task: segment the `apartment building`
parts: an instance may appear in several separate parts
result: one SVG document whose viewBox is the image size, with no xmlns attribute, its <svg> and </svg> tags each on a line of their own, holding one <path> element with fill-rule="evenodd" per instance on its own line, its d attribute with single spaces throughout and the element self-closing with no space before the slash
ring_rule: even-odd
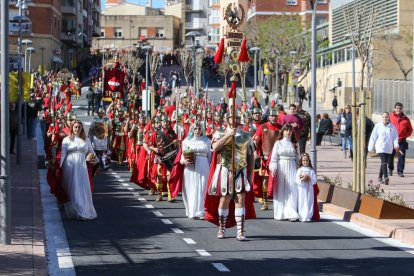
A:
<svg viewBox="0 0 414 276">
<path fill-rule="evenodd" d="M 222 17 L 220 9 L 220 0 L 209 0 L 210 13 L 208 16 L 209 31 L 208 36 L 208 45 L 211 46 L 217 45 L 220 41 L 221 37 L 220 32 L 220 23 L 222 19 Z"/>
<path fill-rule="evenodd" d="M 29 18 L 31 22 L 22 24 L 23 38 L 31 40 L 32 44 L 23 46 L 23 57 L 28 46 L 36 49 L 31 55 L 31 69 L 36 69 L 43 63 L 46 69 L 58 69 L 64 67 L 71 68 L 76 68 L 89 53 L 93 35 L 96 35 L 99 28 L 99 17 L 96 16 L 100 11 L 100 0 L 38 0 L 28 1 L 26 0 L 27 8 L 23 13 Z M 17 70 L 17 40 L 19 24 L 15 23 L 10 23 L 10 61 L 12 70 Z M 19 10 L 16 6 L 18 1 L 14 0 L 9 1 L 9 10 L 10 18 L 19 14 Z"/>
<path fill-rule="evenodd" d="M 211 13 L 209 5 L 209 1 L 205 0 L 183 0 L 184 4 L 183 7 L 184 11 L 184 15 L 183 19 L 185 23 L 184 24 L 183 41 L 185 41 L 185 45 L 192 45 L 192 39 L 185 37 L 185 33 L 186 34 L 192 31 L 198 31 L 201 35 L 195 39 L 198 45 L 205 46 L 209 43 L 209 21 L 208 23 L 209 14 Z"/>
<path fill-rule="evenodd" d="M 248 0 L 247 7 L 248 8 L 247 15 L 247 21 L 254 20 L 252 21 L 263 20 L 270 16 L 279 15 L 286 15 L 297 14 L 301 16 L 302 22 L 310 23 L 311 19 L 312 9 L 309 0 L 282 0 L 274 1 L 252 0 Z M 329 6 L 330 0 L 316 0 L 318 1 L 316 17 L 317 25 L 327 22 L 329 17 Z"/>
<path fill-rule="evenodd" d="M 107 8 L 100 18 L 101 26 L 100 36 L 93 39 L 93 48 L 98 49 L 110 48 L 123 49 L 132 49 L 139 39 L 146 40 L 153 46 L 155 51 L 170 51 L 176 48 L 181 44 L 180 39 L 180 18 L 172 15 L 163 15 L 160 10 L 145 6 L 129 3 L 125 3 Z"/>
</svg>

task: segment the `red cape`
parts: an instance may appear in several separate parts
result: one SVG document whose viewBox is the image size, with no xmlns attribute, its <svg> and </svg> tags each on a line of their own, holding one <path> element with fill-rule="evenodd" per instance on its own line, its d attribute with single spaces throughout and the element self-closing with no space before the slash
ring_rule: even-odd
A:
<svg viewBox="0 0 414 276">
<path fill-rule="evenodd" d="M 208 194 L 209 186 L 210 188 L 212 178 L 214 174 L 217 163 L 217 152 L 213 152 L 212 159 L 210 167 L 210 171 L 208 179 L 208 185 L 206 190 L 205 199 L 205 220 L 206 220 L 214 224 L 219 225 L 219 221 L 218 208 L 220 200 L 220 196 L 213 196 Z M 253 187 L 251 187 L 251 191 L 245 193 L 245 219 L 252 219 L 256 217 L 254 206 L 254 202 Z M 230 200 L 229 213 L 226 222 L 226 228 L 230 228 L 235 226 L 236 224 L 234 212 L 235 210 L 235 205 L 234 200 Z"/>
<path fill-rule="evenodd" d="M 173 169 L 171 170 L 170 177 L 168 183 L 170 190 L 171 195 L 173 198 L 177 197 L 180 192 L 182 192 L 182 190 L 183 180 L 182 182 L 184 166 L 180 163 L 182 152 L 181 146 L 173 163 Z"/>
</svg>

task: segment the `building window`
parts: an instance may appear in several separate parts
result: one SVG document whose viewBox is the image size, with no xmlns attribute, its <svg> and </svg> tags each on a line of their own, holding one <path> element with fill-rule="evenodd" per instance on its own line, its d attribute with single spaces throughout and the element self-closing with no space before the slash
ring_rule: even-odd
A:
<svg viewBox="0 0 414 276">
<path fill-rule="evenodd" d="M 101 28 L 100 33 L 100 37 L 105 37 L 105 29 L 103 28 Z"/>
<path fill-rule="evenodd" d="M 287 0 L 286 3 L 288 5 L 297 5 L 297 0 Z"/>
<path fill-rule="evenodd" d="M 121 27 L 117 27 L 115 28 L 115 32 L 114 36 L 118 38 L 121 38 L 122 36 L 122 29 Z"/>
<path fill-rule="evenodd" d="M 327 4 L 327 0 L 318 0 L 318 4 Z"/>
<path fill-rule="evenodd" d="M 147 28 L 139 28 L 138 31 L 138 36 L 143 37 L 147 37 Z"/>
<path fill-rule="evenodd" d="M 160 27 L 157 27 L 156 30 L 156 37 L 159 38 L 163 38 L 165 37 L 164 28 Z"/>
</svg>

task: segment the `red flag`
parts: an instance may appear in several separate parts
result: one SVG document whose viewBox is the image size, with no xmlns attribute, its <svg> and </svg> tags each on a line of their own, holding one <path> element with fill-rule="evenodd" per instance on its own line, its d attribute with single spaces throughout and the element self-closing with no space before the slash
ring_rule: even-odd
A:
<svg viewBox="0 0 414 276">
<path fill-rule="evenodd" d="M 122 70 L 116 69 L 106 69 L 105 71 L 104 86 L 104 94 L 103 96 L 105 99 L 110 101 L 112 97 L 112 92 L 120 92 L 119 96 L 123 97 L 122 96 L 122 94 L 124 90 L 124 84 L 125 74 Z"/>
<path fill-rule="evenodd" d="M 223 37 L 220 42 L 219 47 L 217 51 L 215 57 L 214 55 L 214 60 L 215 64 L 220 64 L 222 62 L 224 51 L 224 44 L 225 42 Z"/>
<path fill-rule="evenodd" d="M 238 61 L 239 62 L 249 62 L 249 56 L 247 50 L 246 43 L 246 39 L 244 36 L 240 50 Z"/>
<path fill-rule="evenodd" d="M 236 81 L 232 81 L 232 84 L 230 90 L 228 91 L 228 95 L 229 99 L 231 98 L 235 98 L 236 96 Z"/>
</svg>

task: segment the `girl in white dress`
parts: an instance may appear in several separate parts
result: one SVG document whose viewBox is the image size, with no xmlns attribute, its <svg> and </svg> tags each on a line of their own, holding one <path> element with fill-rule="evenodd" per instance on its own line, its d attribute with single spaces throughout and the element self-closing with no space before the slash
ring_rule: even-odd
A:
<svg viewBox="0 0 414 276">
<path fill-rule="evenodd" d="M 211 157 L 211 143 L 210 139 L 202 135 L 202 127 L 200 122 L 195 122 L 189 135 L 182 143 L 182 147 L 183 153 L 181 157 L 180 163 L 184 165 L 182 196 L 186 211 L 186 216 L 189 218 L 195 218 L 204 219 L 204 199 L 209 173 Z M 194 163 L 190 162 L 184 157 L 184 152 L 188 150 L 194 153 Z"/>
<path fill-rule="evenodd" d="M 88 138 L 86 138 L 85 132 L 82 124 L 80 121 L 76 121 L 71 127 L 71 135 L 63 139 L 62 146 L 62 158 L 61 156 L 62 177 L 63 187 L 68 195 L 69 201 L 64 205 L 66 214 L 70 218 L 74 218 L 82 220 L 96 219 L 97 215 L 93 204 L 89 178 L 88 174 L 86 157 L 88 153 L 95 155 L 94 151 Z"/>
<path fill-rule="evenodd" d="M 293 222 L 298 220 L 299 216 L 297 211 L 298 205 L 298 188 L 296 184 L 297 156 L 297 146 L 296 139 L 292 131 L 292 125 L 284 125 L 282 129 L 282 136 L 280 140 L 276 142 L 273 148 L 269 169 L 272 173 L 275 179 L 273 191 L 274 215 L 274 219 L 279 220 L 287 219 Z"/>
<path fill-rule="evenodd" d="M 314 207 L 314 186 L 317 181 L 316 175 L 311 163 L 308 153 L 303 153 L 300 158 L 298 165 L 298 169 L 296 175 L 296 182 L 298 186 L 298 208 L 299 220 L 303 222 L 308 222 L 312 220 Z"/>
</svg>

